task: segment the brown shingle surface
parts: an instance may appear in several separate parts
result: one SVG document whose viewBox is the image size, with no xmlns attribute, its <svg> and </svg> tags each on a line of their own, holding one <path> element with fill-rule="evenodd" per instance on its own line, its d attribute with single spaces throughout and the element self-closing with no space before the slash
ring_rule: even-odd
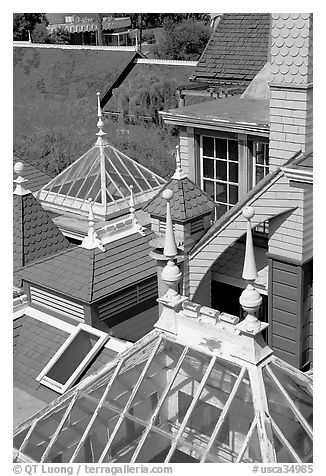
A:
<svg viewBox="0 0 326 476">
<path fill-rule="evenodd" d="M 41 206 L 33 195 L 30 193 L 22 196 L 16 195 L 13 196 L 13 264 L 14 272 L 18 270 L 22 267 L 32 262 L 60 251 L 69 248 L 71 245 Z"/>
<path fill-rule="evenodd" d="M 166 201 L 162 196 L 162 192 L 167 188 L 173 190 L 173 196 L 170 203 L 171 206 L 172 220 L 184 222 L 211 212 L 217 204 L 199 187 L 187 177 L 186 178 L 179 180 L 171 178 L 162 188 L 160 192 L 142 209 L 151 215 L 160 218 L 166 218 Z"/>
<path fill-rule="evenodd" d="M 270 14 L 266 13 L 247 13 L 243 14 L 235 13 L 223 14 L 223 15 L 216 29 L 213 33 L 197 65 L 195 74 L 197 79 L 209 80 L 211 83 L 225 81 L 231 82 L 244 81 L 251 81 L 264 65 L 267 61 L 269 36 Z"/>
<path fill-rule="evenodd" d="M 45 287 L 51 291 L 55 291 L 83 302 L 93 302 L 103 298 L 110 294 L 120 290 L 156 274 L 155 262 L 149 255 L 150 248 L 149 240 L 153 237 L 153 233 L 148 233 L 145 237 L 137 233 L 121 238 L 104 246 L 107 251 L 103 252 L 98 249 L 88 250 L 81 247 L 75 247 L 43 260 L 28 267 L 22 272 L 22 278 L 27 281 Z"/>
</svg>

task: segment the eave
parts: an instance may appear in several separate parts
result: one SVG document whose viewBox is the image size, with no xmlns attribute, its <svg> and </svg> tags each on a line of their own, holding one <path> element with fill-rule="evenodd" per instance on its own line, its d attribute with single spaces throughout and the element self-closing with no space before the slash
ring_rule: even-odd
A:
<svg viewBox="0 0 326 476">
<path fill-rule="evenodd" d="M 173 125 L 194 127 L 196 128 L 216 130 L 229 132 L 255 134 L 266 137 L 268 138 L 270 129 L 268 125 L 245 122 L 233 122 L 225 120 L 220 120 L 216 118 L 208 118 L 210 117 L 203 118 L 193 117 L 185 115 L 181 115 L 174 114 L 164 111 L 160 111 L 159 113 L 166 124 Z"/>
</svg>

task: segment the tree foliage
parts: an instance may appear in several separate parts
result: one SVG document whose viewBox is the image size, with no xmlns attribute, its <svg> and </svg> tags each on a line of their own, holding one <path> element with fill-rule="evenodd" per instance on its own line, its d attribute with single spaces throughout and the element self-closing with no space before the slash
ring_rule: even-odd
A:
<svg viewBox="0 0 326 476">
<path fill-rule="evenodd" d="M 52 32 L 50 36 L 50 42 L 56 44 L 71 44 L 72 42 L 72 33 L 61 27 L 59 27 Z"/>
<path fill-rule="evenodd" d="M 29 37 L 28 32 L 30 31 L 31 35 L 36 26 L 37 25 L 42 24 L 46 27 L 48 25 L 48 21 L 45 13 L 13 13 L 13 41 L 28 41 Z"/>
<path fill-rule="evenodd" d="M 124 84 L 122 84 L 117 92 L 118 105 L 122 122 L 129 117 L 133 117 L 133 122 L 142 123 L 144 119 L 150 119 L 155 124 L 160 124 L 159 111 L 176 107 L 178 103 L 177 98 L 176 84 L 174 80 L 170 80 L 153 75 L 141 77 L 135 77 L 126 80 Z"/>
<path fill-rule="evenodd" d="M 206 24 L 197 22 L 193 19 L 183 20 L 177 23 L 174 19 L 166 18 L 163 25 L 163 34 L 159 42 L 155 47 L 153 51 L 155 56 L 161 58 L 180 60 L 198 60 L 208 41 L 211 33 L 209 28 Z"/>
</svg>

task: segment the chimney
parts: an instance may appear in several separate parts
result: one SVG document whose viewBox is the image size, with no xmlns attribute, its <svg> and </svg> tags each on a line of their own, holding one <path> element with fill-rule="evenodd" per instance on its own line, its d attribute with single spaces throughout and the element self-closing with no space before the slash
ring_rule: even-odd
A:
<svg viewBox="0 0 326 476">
<path fill-rule="evenodd" d="M 272 14 L 271 27 L 271 49 L 270 53 L 271 67 L 270 98 L 270 142 L 269 146 L 270 166 L 271 172 L 281 166 L 299 150 L 307 153 L 312 151 L 313 92 L 312 87 L 312 80 L 313 56 L 312 51 L 313 15 L 308 13 L 283 13 L 279 14 Z"/>
</svg>

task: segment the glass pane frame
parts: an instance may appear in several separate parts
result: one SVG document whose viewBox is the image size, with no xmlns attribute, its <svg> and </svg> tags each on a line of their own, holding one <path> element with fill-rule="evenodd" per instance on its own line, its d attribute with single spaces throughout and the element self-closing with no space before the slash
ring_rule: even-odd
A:
<svg viewBox="0 0 326 476">
<path fill-rule="evenodd" d="M 36 378 L 37 381 L 44 385 L 61 394 L 68 390 L 75 382 L 90 361 L 103 346 L 109 338 L 109 334 L 103 332 L 88 325 L 83 323 L 79 323 L 76 328 L 62 345 Z M 97 341 L 87 353 L 72 373 L 65 383 L 61 383 L 51 378 L 47 375 L 60 360 L 65 352 L 74 341 L 80 334 L 81 332 L 85 332 L 90 335 L 98 337 Z"/>
<path fill-rule="evenodd" d="M 239 145 L 237 140 L 200 135 L 200 158 L 201 180 L 201 187 L 205 190 L 214 187 L 214 191 L 206 192 L 218 203 L 226 207 L 228 211 L 239 199 L 239 170 L 240 166 L 239 157 L 239 153 L 235 158 L 236 152 L 235 144 Z M 206 141 L 210 141 L 213 147 L 205 147 Z M 219 176 L 219 171 L 223 171 L 223 176 Z M 208 153 L 211 152 L 211 155 L 205 155 L 204 152 Z M 209 174 L 206 173 L 209 164 Z M 224 191 L 220 188 L 223 187 Z M 221 153 L 218 153 L 219 149 Z M 204 176 L 205 169 L 206 171 Z"/>
</svg>

